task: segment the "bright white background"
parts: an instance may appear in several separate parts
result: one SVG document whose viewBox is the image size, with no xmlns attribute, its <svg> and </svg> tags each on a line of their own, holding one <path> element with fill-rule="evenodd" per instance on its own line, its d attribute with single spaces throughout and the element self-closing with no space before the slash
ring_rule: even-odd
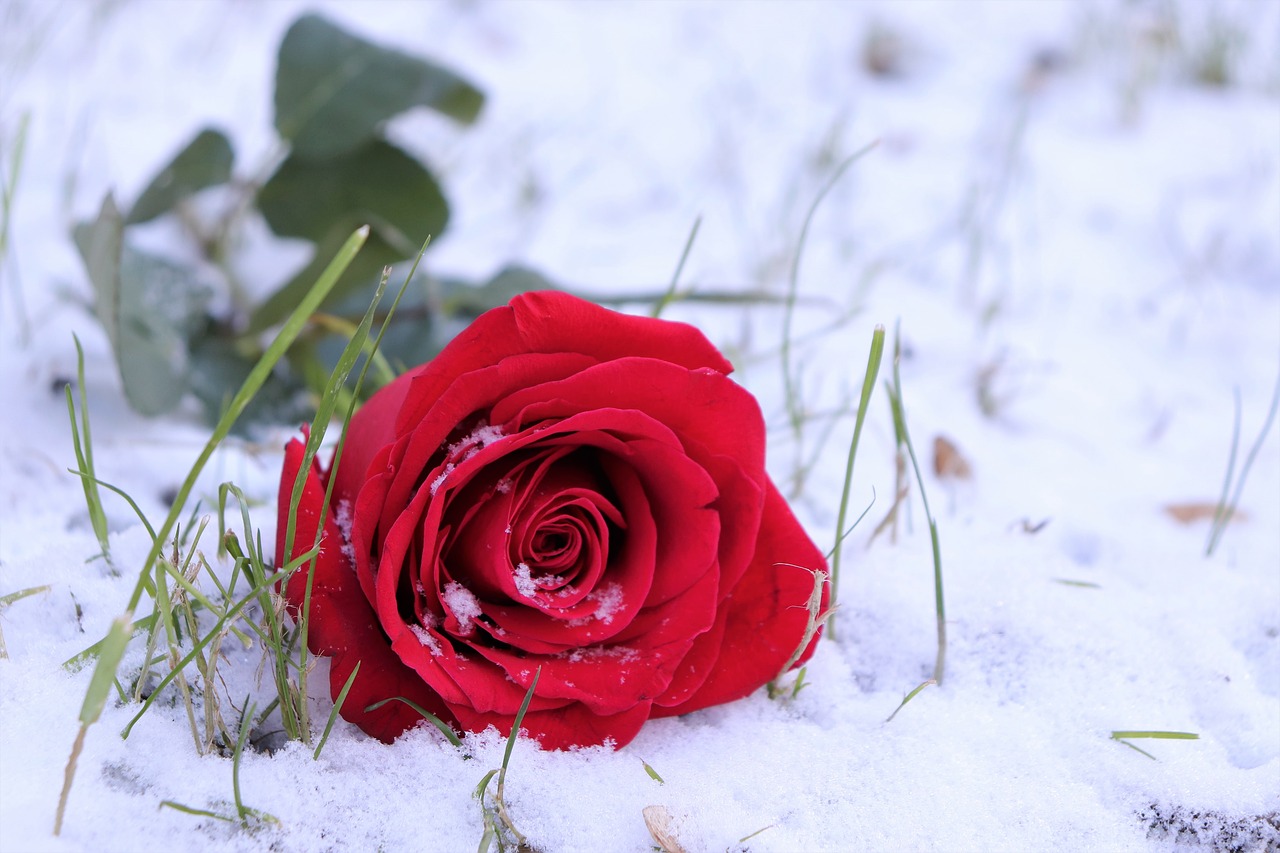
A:
<svg viewBox="0 0 1280 853">
<path fill-rule="evenodd" d="M 918 501 L 896 543 L 870 537 L 894 494 L 892 421 L 878 393 L 860 453 L 852 503 L 877 502 L 848 543 L 836 640 L 822 643 L 798 701 L 781 705 L 762 696 L 648 727 L 628 748 L 551 755 L 519 742 L 506 789 L 514 820 L 540 850 L 649 850 L 641 808 L 666 805 L 687 850 L 1167 849 L 1179 841 L 1256 849 L 1280 843 L 1280 447 L 1273 426 L 1244 488 L 1240 519 L 1206 560 L 1207 521 L 1180 525 L 1163 508 L 1218 499 L 1240 390 L 1242 455 L 1260 432 L 1280 364 L 1280 12 L 1275 3 L 516 3 L 512 2 L 318 4 L 358 33 L 451 63 L 484 86 L 490 98 L 478 126 L 462 130 L 424 114 L 396 121 L 391 134 L 438 167 L 456 215 L 428 258 L 434 270 L 484 276 L 513 259 L 593 293 L 662 289 L 696 218 L 704 222 L 683 280 L 700 288 L 782 292 L 805 211 L 843 157 L 875 138 L 881 144 L 842 179 L 817 214 L 800 270 L 799 359 L 807 408 L 818 413 L 849 407 L 874 325 L 901 323 L 908 426 L 928 468 L 934 436 L 947 435 L 973 466 L 970 481 L 925 479 L 941 532 L 951 642 L 944 686 L 926 688 L 889 724 L 884 719 L 933 669 L 934 619 L 930 546 Z M 58 664 L 99 637 L 125 605 L 133 580 L 104 576 L 76 479 L 60 379 L 74 375 L 73 331 L 85 342 L 98 472 L 131 492 L 154 518 L 204 441 L 193 409 L 147 423 L 124 408 L 105 338 L 84 306 L 91 294 L 66 233 L 111 188 L 130 201 L 171 153 L 208 122 L 232 135 L 243 173 L 271 155 L 270 86 L 276 43 L 302 3 L 0 0 L 0 160 L 7 164 L 21 115 L 31 117 L 0 291 L 0 595 L 43 583 L 53 588 L 0 613 L 10 659 L 0 662 L 0 849 L 472 850 L 483 832 L 473 786 L 502 758 L 499 738 L 472 736 L 468 761 L 426 729 L 385 747 L 341 722 L 318 763 L 302 748 L 246 757 L 240 778 L 245 802 L 281 821 L 254 834 L 157 806 L 162 799 L 222 811 L 231 797 L 230 761 L 195 756 L 181 707 L 155 709 L 126 742 L 116 735 L 132 711 L 110 706 L 87 740 L 61 841 L 49 833 L 88 673 L 66 674 Z M 818 543 L 831 544 L 851 418 L 812 422 L 798 448 L 785 419 L 779 369 L 780 313 L 768 307 L 679 307 L 670 314 L 700 324 L 731 356 L 771 422 L 770 470 L 788 484 L 798 460 L 818 460 L 794 505 Z M 268 538 L 284 427 L 216 456 L 201 493 L 230 478 L 267 503 L 254 514 Z M 252 235 L 240 271 L 266 293 L 303 255 Z M 117 561 L 132 566 L 145 554 L 146 533 L 109 497 Z M 1196 72 L 1219 34 L 1238 39 L 1227 88 L 1203 86 Z M 1199 741 L 1140 741 L 1156 761 L 1108 738 L 1117 728 L 1197 731 Z M 222 666 L 251 682 L 260 652 L 236 652 Z M 888 50 L 895 75 L 872 74 L 867 49 Z"/>
</svg>

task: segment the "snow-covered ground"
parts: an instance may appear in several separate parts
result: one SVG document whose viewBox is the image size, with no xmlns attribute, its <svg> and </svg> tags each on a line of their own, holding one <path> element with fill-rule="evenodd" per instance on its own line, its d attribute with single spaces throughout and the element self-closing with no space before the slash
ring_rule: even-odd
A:
<svg viewBox="0 0 1280 853">
<path fill-rule="evenodd" d="M 821 416 L 795 441 L 783 405 L 777 308 L 676 305 L 669 315 L 698 323 L 731 356 L 771 420 L 770 469 L 781 483 L 815 459 L 795 508 L 824 550 L 833 539 L 851 417 L 873 326 L 901 324 L 906 412 L 940 530 L 950 642 L 945 679 L 884 720 L 933 671 L 934 575 L 919 496 L 896 539 L 871 537 L 894 495 L 893 422 L 878 392 L 863 439 L 851 501 L 876 504 L 848 542 L 836 639 L 821 643 L 799 698 L 785 705 L 763 696 L 647 726 L 626 749 L 547 753 L 519 741 L 505 788 L 513 820 L 542 851 L 651 850 L 641 809 L 663 804 L 688 851 L 1158 849 L 1189 845 L 1258 850 L 1280 846 L 1280 441 L 1273 426 L 1253 464 L 1236 520 L 1207 559 L 1208 521 L 1176 522 L 1166 506 L 1215 503 L 1223 485 L 1239 388 L 1242 459 L 1260 432 L 1280 366 L 1280 3 L 1081 3 L 457 3 L 318 3 L 365 36 L 437 57 L 479 81 L 490 97 L 481 122 L 467 130 L 418 114 L 397 121 L 391 133 L 439 166 L 456 218 L 428 257 L 433 269 L 481 276 L 514 259 L 598 294 L 662 289 L 698 214 L 703 224 L 683 279 L 703 290 L 761 288 L 781 294 L 805 212 L 844 156 L 878 138 L 880 145 L 850 169 L 818 210 L 800 268 L 796 358 L 809 411 L 844 411 L 826 440 Z M 231 761 L 195 755 L 182 706 L 154 709 L 124 742 L 117 734 L 135 709 L 110 705 L 87 739 L 60 840 L 50 831 L 89 670 L 69 675 L 59 664 L 95 640 L 125 607 L 134 578 L 106 576 L 83 504 L 60 385 L 75 373 L 74 331 L 84 344 L 97 469 L 155 517 L 205 440 L 194 410 L 147 422 L 125 408 L 105 337 L 84 306 L 90 290 L 67 235 L 71 220 L 91 214 L 108 186 L 130 200 L 171 152 L 206 122 L 224 126 L 249 164 L 270 155 L 270 85 L 276 43 L 303 3 L 0 0 L 0 161 L 7 165 L 21 115 L 31 117 L 0 279 L 0 594 L 50 584 L 0 613 L 9 659 L 0 661 L 0 850 L 474 850 L 484 830 L 473 788 L 502 758 L 494 733 L 467 738 L 469 760 L 425 728 L 387 747 L 340 722 L 318 762 L 296 743 L 273 756 L 246 753 L 239 779 L 243 802 L 280 820 L 254 832 L 158 806 L 163 800 L 223 812 L 232 797 Z M 269 538 L 284 426 L 256 442 L 220 450 L 202 481 L 201 495 L 229 478 L 266 503 L 253 516 Z M 108 495 L 117 564 L 139 565 L 149 542 L 127 508 Z M 241 271 L 267 289 L 301 259 L 296 250 L 250 250 Z M 937 435 L 956 445 L 973 469 L 969 480 L 937 479 L 929 462 Z M 1114 730 L 1195 731 L 1199 740 L 1136 740 L 1156 761 L 1110 738 Z M 1230 85 L 1213 89 L 1199 80 L 1217 42 L 1229 46 Z M 235 647 L 222 669 L 249 684 L 262 653 Z"/>
</svg>

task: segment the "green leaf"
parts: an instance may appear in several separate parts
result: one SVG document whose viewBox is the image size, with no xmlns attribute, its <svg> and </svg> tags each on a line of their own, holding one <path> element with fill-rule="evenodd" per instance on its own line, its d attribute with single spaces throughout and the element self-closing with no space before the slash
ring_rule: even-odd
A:
<svg viewBox="0 0 1280 853">
<path fill-rule="evenodd" d="M 256 334 L 284 320 L 310 289 L 319 274 L 353 228 L 348 221 L 343 221 L 333 226 L 329 234 L 320 241 L 310 262 L 255 310 L 250 320 L 248 331 Z M 405 259 L 405 255 L 391 246 L 376 233 L 370 233 L 363 249 L 354 259 L 319 307 L 327 308 L 367 286 L 372 290 L 384 267 Z"/>
<path fill-rule="evenodd" d="M 399 259 L 414 256 L 424 236 L 439 236 L 448 222 L 448 206 L 434 177 L 420 162 L 384 140 L 375 140 L 335 160 L 319 164 L 291 154 L 259 192 L 258 204 L 272 231 L 279 236 L 302 238 L 318 243 L 330 236 L 336 225 L 370 224 L 376 234 L 399 253 Z"/>
<path fill-rule="evenodd" d="M 207 423 L 216 424 L 262 354 L 254 350 L 241 350 L 234 341 L 210 336 L 193 343 L 190 354 L 189 388 L 202 405 Z M 313 406 L 300 381 L 295 377 L 278 369 L 268 375 L 262 387 L 246 407 L 241 417 L 232 428 L 233 434 L 246 435 L 253 425 L 265 423 L 302 423 L 310 418 Z"/>
<path fill-rule="evenodd" d="M 436 64 L 392 49 L 382 47 L 346 32 L 322 16 L 311 14 L 300 17 L 288 30 L 279 48 L 275 95 L 275 127 L 282 137 L 292 143 L 294 154 L 314 161 L 332 158 L 353 150 L 375 135 L 380 123 L 415 106 L 426 106 L 465 124 L 473 121 L 483 105 L 484 94 L 467 80 Z"/>
<path fill-rule="evenodd" d="M 135 203 L 125 223 L 134 224 L 148 221 L 170 210 L 180 202 L 206 188 L 230 182 L 234 156 L 231 144 L 227 137 L 219 131 L 207 128 L 202 131 L 177 154 L 171 162 L 154 177 Z"/>
<path fill-rule="evenodd" d="M 123 220 L 110 195 L 106 196 L 97 221 L 76 228 L 75 237 L 95 292 L 95 309 L 111 340 L 126 398 L 134 410 L 148 416 L 166 412 L 178 403 L 187 389 L 188 339 L 203 328 L 210 292 L 191 269 L 129 247 L 123 241 Z"/>
<path fill-rule="evenodd" d="M 464 317 L 471 319 L 495 307 L 507 304 L 514 297 L 522 293 L 539 290 L 557 290 L 561 288 L 536 270 L 516 264 L 505 267 L 482 285 L 469 285 L 458 282 L 446 282 L 442 288 L 443 306 L 446 314 L 452 317 Z"/>
</svg>

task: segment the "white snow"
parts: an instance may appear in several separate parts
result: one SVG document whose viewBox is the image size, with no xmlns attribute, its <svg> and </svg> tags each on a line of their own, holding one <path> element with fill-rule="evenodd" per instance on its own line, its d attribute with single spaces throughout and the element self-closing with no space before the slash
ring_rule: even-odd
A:
<svg viewBox="0 0 1280 853">
<path fill-rule="evenodd" d="M 336 505 L 334 513 L 334 519 L 342 537 L 342 551 L 350 565 L 355 565 L 356 555 L 352 536 L 353 510 L 350 500 L 339 500 Z"/>
<path fill-rule="evenodd" d="M 445 585 L 441 593 L 441 600 L 448 609 L 453 613 L 459 624 L 459 633 L 464 636 L 470 635 L 474 629 L 474 621 L 481 616 L 483 612 L 478 600 L 472 591 L 456 581 L 451 581 Z"/>
<path fill-rule="evenodd" d="M 532 578 L 531 569 L 527 563 L 519 562 L 516 566 L 513 572 L 513 579 L 518 593 L 523 596 L 527 597 L 531 597 L 539 591 L 538 583 Z"/>
<path fill-rule="evenodd" d="M 412 623 L 409 627 L 419 640 L 423 646 L 427 647 L 433 656 L 439 656 L 442 652 L 442 647 L 440 641 L 425 627 Z"/>
<path fill-rule="evenodd" d="M 612 623 L 614 617 L 620 609 L 625 606 L 625 598 L 621 585 L 616 583 L 606 583 L 601 586 L 586 596 L 586 601 L 597 605 L 592 617 L 607 625 Z"/>
<path fill-rule="evenodd" d="M 799 272 L 793 353 L 807 424 L 793 434 L 780 375 L 781 309 L 678 302 L 665 315 L 697 323 L 738 365 L 737 378 L 759 397 L 769 426 L 769 468 L 787 491 L 798 467 L 808 474 L 793 509 L 824 551 L 831 546 L 855 402 L 873 326 L 901 324 L 905 411 L 941 536 L 949 640 L 946 677 L 884 721 L 933 668 L 935 631 L 930 541 L 916 493 L 894 539 L 872 535 L 895 494 L 893 427 L 882 392 L 875 395 L 857 460 L 852 505 L 874 507 L 846 543 L 835 637 L 822 640 L 794 702 L 753 697 L 681 718 L 652 721 L 627 748 L 545 754 L 519 740 L 505 781 L 509 812 L 538 850 L 650 850 L 642 809 L 664 805 L 686 850 L 1195 850 L 1280 843 L 1262 817 L 1280 811 L 1280 445 L 1274 425 L 1254 460 L 1238 520 L 1206 558 L 1207 522 L 1176 523 L 1164 507 L 1218 500 L 1240 391 L 1240 465 L 1262 427 L 1280 358 L 1280 8 L 1272 2 L 607 3 L 238 3 L 227 0 L 93 4 L 9 0 L 0 6 L 0 172 L 6 182 L 20 116 L 31 120 L 0 275 L 0 592 L 51 587 L 0 611 L 0 850 L 131 850 L 157 837 L 182 850 L 476 849 L 484 829 L 474 785 L 502 760 L 503 741 L 492 733 L 467 737 L 468 761 L 427 726 L 388 747 L 339 722 L 317 762 L 305 745 L 243 757 L 239 778 L 244 803 L 280 821 L 254 831 L 161 807 L 162 800 L 225 813 L 233 810 L 230 760 L 196 754 L 181 703 L 158 702 L 124 741 L 118 735 L 137 708 L 110 701 L 85 741 L 61 839 L 50 830 L 90 671 L 62 669 L 124 610 L 150 541 L 125 504 L 107 493 L 114 576 L 100 559 L 82 500 L 59 381 L 75 375 L 74 331 L 83 343 L 98 477 L 128 490 L 153 521 L 208 437 L 192 406 L 150 422 L 125 408 L 105 335 L 83 306 L 91 292 L 66 232 L 112 188 L 128 204 L 172 153 L 209 122 L 232 135 L 240 174 L 257 174 L 273 156 L 270 79 L 280 34 L 303 8 L 318 7 L 363 34 L 462 69 L 490 94 L 481 122 L 467 130 L 422 113 L 393 121 L 390 135 L 435 165 L 454 214 L 425 261 L 435 273 L 482 277 L 514 259 L 584 291 L 619 294 L 665 290 L 696 217 L 703 220 L 681 281 L 700 290 L 783 292 L 805 212 L 846 154 L 880 140 L 833 188 L 813 218 Z M 223 480 L 243 487 L 268 544 L 286 427 L 217 452 L 195 492 L 209 509 Z M 289 277 L 307 251 L 270 242 L 253 222 L 236 271 L 260 295 Z M 230 638 L 223 644 L 224 711 L 261 692 L 261 650 Z M 944 434 L 971 464 L 970 480 L 936 479 L 929 448 Z M 1138 740 L 1155 762 L 1109 737 L 1133 729 L 1198 732 L 1199 740 Z M 1195 82 L 1223 44 L 1237 78 L 1219 90 Z M 331 709 L 323 660 L 309 680 L 317 730 Z M 160 222 L 144 229 L 148 248 L 175 251 L 177 227 Z M 121 673 L 137 671 L 143 644 L 135 642 Z M 899 73 L 873 76 L 867 55 Z"/>
</svg>

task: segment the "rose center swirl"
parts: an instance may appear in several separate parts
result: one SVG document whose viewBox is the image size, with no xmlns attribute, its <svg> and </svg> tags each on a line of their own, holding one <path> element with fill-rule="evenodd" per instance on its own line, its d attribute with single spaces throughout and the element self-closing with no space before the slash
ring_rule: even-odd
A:
<svg viewBox="0 0 1280 853">
<path fill-rule="evenodd" d="M 444 510 L 439 557 L 429 574 L 424 563 L 421 585 L 413 592 L 430 600 L 432 587 L 439 592 L 436 607 L 428 600 L 414 610 L 439 612 L 447 629 L 453 615 L 461 636 L 474 641 L 477 627 L 497 642 L 519 646 L 523 635 L 540 635 L 567 628 L 578 630 L 593 620 L 607 623 L 622 605 L 622 586 L 610 580 L 611 564 L 626 542 L 625 514 L 599 449 L 572 445 L 535 445 L 501 455 L 472 475 L 462 487 L 434 496 L 449 502 Z"/>
</svg>

